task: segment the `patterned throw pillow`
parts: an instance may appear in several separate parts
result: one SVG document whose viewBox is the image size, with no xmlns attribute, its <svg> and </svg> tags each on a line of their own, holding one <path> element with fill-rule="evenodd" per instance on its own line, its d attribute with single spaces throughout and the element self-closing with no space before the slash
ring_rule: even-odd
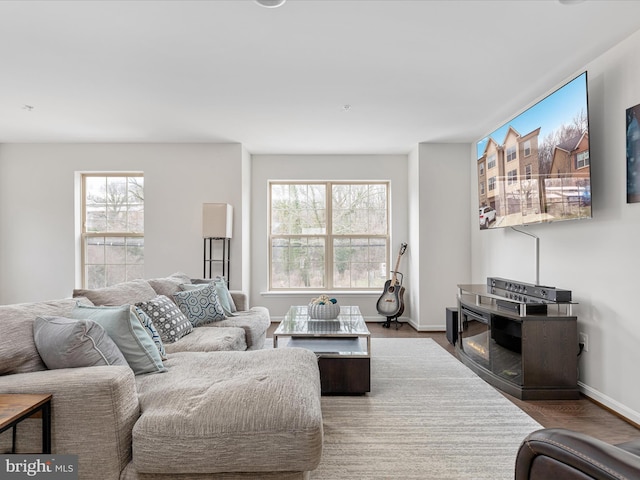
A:
<svg viewBox="0 0 640 480">
<path fill-rule="evenodd" d="M 132 311 L 145 329 L 155 344 L 160 354 L 162 360 L 167 360 L 167 356 L 161 337 L 150 318 L 143 310 L 136 306 L 134 306 Z"/>
<path fill-rule="evenodd" d="M 203 288 L 193 289 L 175 293 L 174 298 L 179 308 L 186 316 L 193 325 L 195 327 L 216 321 L 223 320 L 226 318 L 214 286 L 208 285 Z"/>
<path fill-rule="evenodd" d="M 157 295 L 154 299 L 137 303 L 135 306 L 139 308 L 149 316 L 164 343 L 173 343 L 189 333 L 193 330 L 193 326 L 177 306 L 177 305 L 164 295 Z"/>
<path fill-rule="evenodd" d="M 216 283 L 216 281 L 213 281 L 209 283 L 193 284 L 181 284 L 180 287 L 183 291 L 199 289 L 205 288 L 208 286 L 214 288 L 216 292 L 225 317 L 233 317 L 237 315 L 232 312 L 224 290 L 219 287 Z"/>
</svg>

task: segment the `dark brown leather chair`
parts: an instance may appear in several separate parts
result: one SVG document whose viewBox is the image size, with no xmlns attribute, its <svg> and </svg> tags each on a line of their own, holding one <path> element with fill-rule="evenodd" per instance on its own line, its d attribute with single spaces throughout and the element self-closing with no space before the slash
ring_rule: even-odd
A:
<svg viewBox="0 0 640 480">
<path fill-rule="evenodd" d="M 527 436 L 521 445 L 517 455 L 515 470 L 515 480 L 602 480 L 640 479 L 640 439 L 616 445 L 612 445 L 584 434 L 564 429 L 543 429 L 534 432 Z"/>
</svg>

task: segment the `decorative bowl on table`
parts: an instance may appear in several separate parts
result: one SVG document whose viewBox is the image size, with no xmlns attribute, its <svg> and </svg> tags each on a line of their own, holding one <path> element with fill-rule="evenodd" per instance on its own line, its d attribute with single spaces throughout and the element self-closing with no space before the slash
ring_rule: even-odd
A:
<svg viewBox="0 0 640 480">
<path fill-rule="evenodd" d="M 336 319 L 340 313 L 340 308 L 335 298 L 330 298 L 325 295 L 320 296 L 320 297 L 312 299 L 308 306 L 308 314 L 311 319 L 321 319 L 325 320 Z"/>
</svg>

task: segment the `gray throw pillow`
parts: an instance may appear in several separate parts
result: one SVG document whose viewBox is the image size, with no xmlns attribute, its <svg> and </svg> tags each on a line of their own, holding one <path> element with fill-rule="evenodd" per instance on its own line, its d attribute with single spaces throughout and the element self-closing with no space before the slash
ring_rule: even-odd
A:
<svg viewBox="0 0 640 480">
<path fill-rule="evenodd" d="M 90 320 L 78 320 L 52 316 L 50 317 L 36 317 L 33 324 L 34 343 L 45 365 L 50 369 L 74 368 L 95 366 L 118 365 L 128 366 L 127 362 L 117 346 L 101 326 Z"/>
<path fill-rule="evenodd" d="M 146 331 L 129 305 L 124 305 L 117 307 L 76 305 L 71 314 L 71 318 L 92 320 L 102 326 L 121 351 L 129 365 L 136 375 L 141 374 L 167 371 L 163 364 L 157 347 Z"/>
<path fill-rule="evenodd" d="M 147 280 L 156 293 L 156 295 L 163 295 L 170 299 L 173 299 L 173 294 L 181 290 L 180 287 L 181 284 L 188 284 L 192 282 L 189 276 L 181 272 L 177 272 L 165 278 L 156 278 Z M 140 298 L 137 301 L 149 300 Z"/>
</svg>

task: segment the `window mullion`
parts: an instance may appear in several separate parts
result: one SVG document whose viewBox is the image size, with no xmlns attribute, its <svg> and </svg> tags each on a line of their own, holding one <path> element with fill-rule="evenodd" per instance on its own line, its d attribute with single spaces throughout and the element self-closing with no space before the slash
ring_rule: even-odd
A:
<svg viewBox="0 0 640 480">
<path fill-rule="evenodd" d="M 325 200 L 326 204 L 326 223 L 325 246 L 325 285 L 327 289 L 333 289 L 333 231 L 333 219 L 332 208 L 333 204 L 332 195 L 332 182 L 326 182 L 326 196 Z"/>
</svg>

